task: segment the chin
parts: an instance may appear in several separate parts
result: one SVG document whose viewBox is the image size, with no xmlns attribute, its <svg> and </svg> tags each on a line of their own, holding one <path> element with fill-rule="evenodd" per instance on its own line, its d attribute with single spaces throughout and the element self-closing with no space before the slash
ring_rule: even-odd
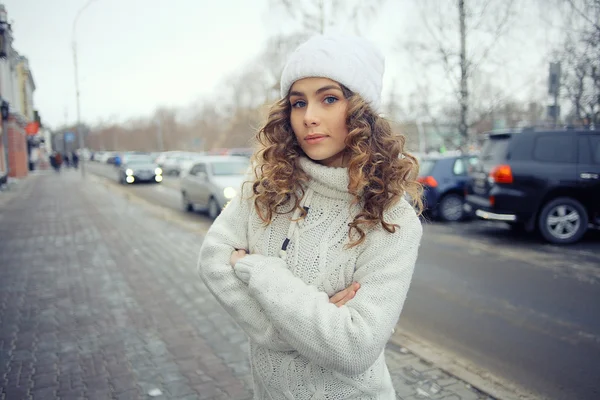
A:
<svg viewBox="0 0 600 400">
<path fill-rule="evenodd" d="M 305 155 L 313 161 L 318 162 L 320 162 L 329 158 L 331 156 L 315 154 L 307 153 L 305 151 Z"/>
</svg>

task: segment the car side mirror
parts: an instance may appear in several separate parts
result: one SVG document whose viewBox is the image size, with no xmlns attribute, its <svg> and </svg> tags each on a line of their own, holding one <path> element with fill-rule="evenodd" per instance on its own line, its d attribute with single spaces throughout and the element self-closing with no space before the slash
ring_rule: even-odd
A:
<svg viewBox="0 0 600 400">
<path fill-rule="evenodd" d="M 197 175 L 200 180 L 203 181 L 208 181 L 208 176 L 206 172 L 199 172 Z"/>
</svg>

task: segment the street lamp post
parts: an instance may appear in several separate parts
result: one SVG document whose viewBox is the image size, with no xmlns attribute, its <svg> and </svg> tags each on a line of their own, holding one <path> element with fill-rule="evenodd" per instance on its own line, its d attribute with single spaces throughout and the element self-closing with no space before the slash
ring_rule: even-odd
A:
<svg viewBox="0 0 600 400">
<path fill-rule="evenodd" d="M 431 123 L 432 121 L 430 117 L 419 117 L 421 118 L 417 118 L 416 122 L 419 140 L 419 152 L 424 156 L 427 152 L 426 134 L 424 129 L 423 127 L 423 123 Z"/>
<path fill-rule="evenodd" d="M 79 148 L 83 152 L 85 144 L 83 136 L 83 132 L 81 132 L 80 100 L 80 96 L 78 72 L 77 47 L 76 40 L 76 28 L 79 18 L 84 10 L 96 0 L 89 0 L 78 12 L 75 18 L 73 23 L 72 34 L 72 46 L 74 66 L 76 97 L 77 123 L 77 132 Z M 85 161 L 83 155 L 84 154 L 80 154 L 80 160 L 82 177 L 86 176 L 85 175 Z"/>
</svg>

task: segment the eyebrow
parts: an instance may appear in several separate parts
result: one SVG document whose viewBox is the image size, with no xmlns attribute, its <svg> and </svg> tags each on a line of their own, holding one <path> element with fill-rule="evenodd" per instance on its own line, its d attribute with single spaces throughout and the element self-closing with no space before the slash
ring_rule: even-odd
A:
<svg viewBox="0 0 600 400">
<path fill-rule="evenodd" d="M 342 92 L 342 91 L 341 87 L 334 85 L 330 85 L 322 87 L 314 93 L 319 94 L 328 90 L 334 89 L 339 91 Z M 299 91 L 291 91 L 289 94 L 290 98 L 292 96 L 304 96 L 304 93 Z"/>
</svg>

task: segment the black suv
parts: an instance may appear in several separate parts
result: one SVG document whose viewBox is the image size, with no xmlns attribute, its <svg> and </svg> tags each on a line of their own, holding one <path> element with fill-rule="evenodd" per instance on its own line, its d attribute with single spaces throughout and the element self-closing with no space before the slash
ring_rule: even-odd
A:
<svg viewBox="0 0 600 400">
<path fill-rule="evenodd" d="M 558 244 L 574 243 L 584 235 L 590 224 L 600 226 L 600 131 L 567 129 L 554 131 L 530 129 L 520 131 L 488 133 L 478 161 L 470 172 L 470 179 L 466 186 L 466 208 L 481 219 L 504 221 L 517 228 L 533 231 L 537 228 L 547 241 Z"/>
</svg>

